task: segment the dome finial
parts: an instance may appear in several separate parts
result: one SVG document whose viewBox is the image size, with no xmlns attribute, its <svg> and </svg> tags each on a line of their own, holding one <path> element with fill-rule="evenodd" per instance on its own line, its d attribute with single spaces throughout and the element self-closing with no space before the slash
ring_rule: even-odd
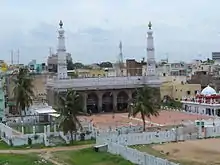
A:
<svg viewBox="0 0 220 165">
<path fill-rule="evenodd" d="M 152 25 L 151 20 L 148 25 L 149 30 L 151 30 L 152 29 Z"/>
<path fill-rule="evenodd" d="M 60 20 L 59 25 L 61 29 L 63 25 L 63 24 L 62 20 Z"/>
</svg>

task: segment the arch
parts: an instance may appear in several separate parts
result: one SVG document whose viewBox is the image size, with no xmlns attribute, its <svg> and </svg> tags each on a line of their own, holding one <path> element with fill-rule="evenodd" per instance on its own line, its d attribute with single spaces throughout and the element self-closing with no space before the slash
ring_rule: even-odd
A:
<svg viewBox="0 0 220 165">
<path fill-rule="evenodd" d="M 127 109 L 129 97 L 127 93 L 124 91 L 122 91 L 118 93 L 117 98 L 117 110 L 119 111 L 123 111 Z"/>
<path fill-rule="evenodd" d="M 96 93 L 92 92 L 93 93 L 89 93 L 87 96 L 87 112 L 89 113 L 91 109 L 92 114 L 93 113 L 98 113 L 98 97 Z"/>
<path fill-rule="evenodd" d="M 105 112 L 112 112 L 113 108 L 113 96 L 112 92 L 107 92 L 103 94 L 102 99 L 102 108 L 104 109 L 101 109 Z"/>
</svg>

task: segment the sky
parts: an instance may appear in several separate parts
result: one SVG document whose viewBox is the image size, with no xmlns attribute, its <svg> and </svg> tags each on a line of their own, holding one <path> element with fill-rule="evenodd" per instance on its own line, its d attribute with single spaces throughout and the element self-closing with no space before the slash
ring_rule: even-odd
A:
<svg viewBox="0 0 220 165">
<path fill-rule="evenodd" d="M 170 61 L 189 61 L 193 59 L 204 58 L 210 58 L 213 51 L 220 51 L 220 12 L 219 8 L 220 4 L 220 0 L 128 0 L 30 0 L 0 0 L 0 58 L 9 63 L 11 62 L 11 51 L 13 50 L 14 54 L 13 63 L 18 61 L 17 51 L 19 48 L 19 63 L 27 63 L 34 58 L 39 62 L 46 62 L 50 46 L 53 52 L 56 52 L 57 42 L 57 32 L 59 20 L 63 20 L 66 39 L 66 48 L 68 52 L 72 54 L 73 62 L 91 63 L 105 61 L 115 62 L 118 58 L 119 50 L 119 42 L 122 41 L 124 59 L 133 58 L 140 61 L 143 57 L 147 58 L 146 47 L 146 38 L 148 21 L 152 22 L 154 34 L 155 54 L 157 61 L 168 57 Z"/>
</svg>

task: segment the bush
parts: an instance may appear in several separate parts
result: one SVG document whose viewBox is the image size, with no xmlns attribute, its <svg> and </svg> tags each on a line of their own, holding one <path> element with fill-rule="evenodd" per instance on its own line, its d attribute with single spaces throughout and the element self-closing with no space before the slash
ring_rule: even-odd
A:
<svg viewBox="0 0 220 165">
<path fill-rule="evenodd" d="M 85 133 L 81 133 L 80 136 L 80 141 L 84 141 L 85 139 Z"/>
<path fill-rule="evenodd" d="M 29 136 L 28 141 L 28 145 L 32 145 L 32 140 Z"/>
<path fill-rule="evenodd" d="M 12 139 L 9 139 L 10 146 L 12 147 L 13 145 Z"/>
</svg>

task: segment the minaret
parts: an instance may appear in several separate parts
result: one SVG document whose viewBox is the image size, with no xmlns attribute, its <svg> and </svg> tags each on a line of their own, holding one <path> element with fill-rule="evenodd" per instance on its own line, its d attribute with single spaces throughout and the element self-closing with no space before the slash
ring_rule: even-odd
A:
<svg viewBox="0 0 220 165">
<path fill-rule="evenodd" d="M 151 22 L 149 22 L 148 27 L 149 29 L 147 33 L 148 34 L 147 39 L 147 75 L 151 76 L 155 76 L 156 74 L 156 64 L 154 52 L 154 46 L 153 35 L 152 26 Z"/>
<path fill-rule="evenodd" d="M 67 67 L 66 54 L 65 41 L 64 32 L 65 32 L 63 28 L 63 23 L 64 22 L 60 21 L 59 26 L 60 26 L 58 30 L 59 35 L 58 38 L 58 45 L 57 49 L 58 61 L 57 71 L 58 75 L 58 79 L 66 79 L 68 77 L 67 74 Z"/>
</svg>

